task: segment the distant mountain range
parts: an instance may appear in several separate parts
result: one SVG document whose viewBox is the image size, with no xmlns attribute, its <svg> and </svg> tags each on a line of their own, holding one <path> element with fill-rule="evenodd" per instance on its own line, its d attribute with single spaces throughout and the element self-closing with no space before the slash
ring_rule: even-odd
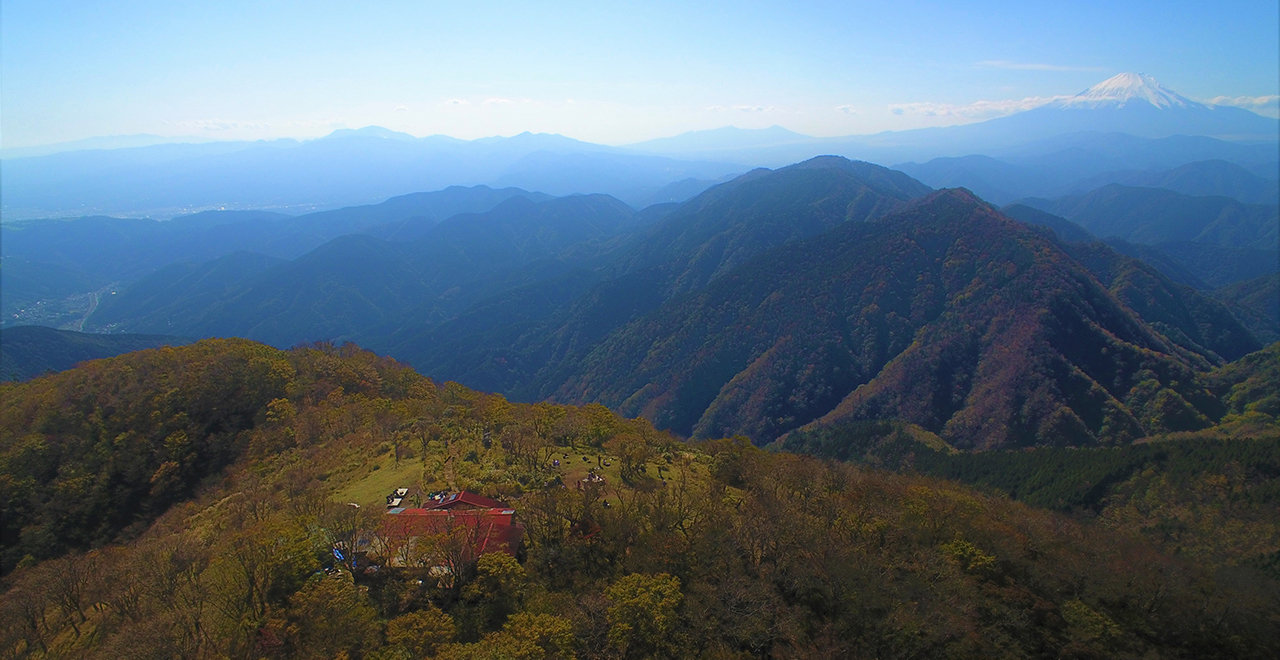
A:
<svg viewBox="0 0 1280 660">
<path fill-rule="evenodd" d="M 1121 76 L 1089 90 L 1001 120 L 944 129 L 821 140 L 778 129 L 750 132 L 727 129 L 614 149 L 542 134 L 468 141 L 412 136 L 370 126 L 303 143 L 163 145 L 108 151 L 63 153 L 6 161 L 0 302 L 7 326 L 29 317 L 114 334 L 247 337 L 282 347 L 319 340 L 352 341 L 403 360 L 430 376 L 521 399 L 603 404 L 688 436 L 746 435 L 762 445 L 801 429 L 888 418 L 911 423 L 960 448 L 1119 444 L 1155 434 L 1205 429 L 1223 416 L 1221 399 L 1209 393 L 1203 375 L 1280 337 L 1280 314 L 1274 301 L 1280 258 L 1275 121 L 1187 100 L 1143 76 Z M 362 197 L 381 201 L 291 216 L 268 210 L 207 211 L 162 221 L 105 217 L 10 222 L 9 209 L 64 203 L 72 189 L 79 205 L 133 204 L 136 211 L 235 197 L 250 205 L 333 204 Z M 878 154 L 897 168 L 825 154 L 774 169 L 748 167 L 774 157 L 840 151 Z M 443 181 L 494 184 L 444 187 Z"/>
<path fill-rule="evenodd" d="M 6 219 L 97 214 L 147 214 L 164 217 L 213 208 L 283 210 L 291 213 L 381 201 L 393 196 L 456 185 L 491 184 L 500 187 L 516 186 L 558 194 L 606 192 L 631 201 L 645 200 L 669 184 L 686 179 L 715 180 L 744 169 L 739 165 L 686 161 L 623 151 L 554 135 L 531 134 L 466 141 L 440 136 L 417 138 L 374 127 L 354 131 L 339 131 L 317 140 L 159 145 L 125 149 L 67 152 L 5 161 L 3 208 Z"/>
<path fill-rule="evenodd" d="M 1115 236 L 1132 242 L 1152 244 L 1176 241 L 1187 241 L 1215 245 L 1273 250 L 1280 244 L 1280 211 L 1276 205 L 1244 204 L 1234 199 L 1218 196 L 1194 197 L 1163 189 L 1134 187 L 1109 184 L 1085 194 L 1066 196 L 1054 200 L 1026 199 L 1022 203 L 1071 220 L 1099 236 Z"/>
<path fill-rule="evenodd" d="M 318 339 L 348 339 L 375 326 L 409 316 L 439 322 L 502 284 L 504 274 L 528 266 L 536 273 L 559 272 L 592 255 L 594 241 L 607 243 L 645 220 L 628 206 L 608 196 L 572 196 L 542 201 L 516 195 L 482 213 L 462 213 L 436 224 L 411 241 L 394 243 L 364 233 L 341 236 L 289 262 L 246 252 L 236 252 L 202 264 L 176 264 L 157 271 L 108 301 L 92 316 L 92 327 L 120 332 L 162 327 L 169 333 L 197 336 L 243 336 L 282 346 Z"/>
<path fill-rule="evenodd" d="M 573 196 L 541 201 L 516 194 L 484 213 L 455 215 L 408 242 L 389 242 L 364 233 L 341 236 L 290 262 L 240 251 L 205 263 L 168 266 L 107 300 L 88 318 L 90 327 L 191 336 L 249 336 L 283 346 L 319 339 L 351 339 L 404 360 L 436 378 L 499 391 L 517 399 L 603 403 L 683 434 L 707 437 L 741 433 L 766 443 L 804 425 L 892 417 L 920 425 L 960 447 L 1123 442 L 1153 433 L 1201 428 L 1221 415 L 1195 374 L 1262 347 L 1254 328 L 1269 328 L 1258 287 L 1215 298 L 1194 288 L 1209 286 L 1155 246 L 1135 259 L 1093 238 L 1095 234 L 1069 220 L 1028 206 L 1009 207 L 1019 223 L 964 190 L 936 192 L 899 171 L 827 156 L 773 171 L 757 169 L 684 202 L 637 212 L 609 196 Z M 1161 262 L 1172 277 L 1143 261 Z"/>
<path fill-rule="evenodd" d="M 884 163 L 972 154 L 1013 155 L 1031 150 L 1040 154 L 1051 153 L 1036 143 L 1066 135 L 1120 133 L 1144 139 L 1157 139 L 1175 136 L 1205 136 L 1233 142 L 1273 142 L 1280 138 L 1280 121 L 1238 108 L 1206 105 L 1184 98 L 1144 74 L 1122 73 L 1074 96 L 1060 98 L 1030 110 L 977 123 L 947 127 L 885 132 L 871 135 L 819 138 L 797 134 L 776 126 L 768 129 L 748 130 L 726 128 L 696 132 L 629 145 L 630 149 L 672 157 L 706 159 L 764 165 L 792 162 L 819 153 L 836 154 Z M 1274 147 L 1264 160 L 1276 161 Z"/>
<path fill-rule="evenodd" d="M 1164 171 L 1197 161 L 1216 159 L 1242 166 L 1264 181 L 1247 184 L 1250 201 L 1267 201 L 1276 175 L 1280 122 L 1238 108 L 1203 105 L 1182 97 L 1142 74 L 1121 74 L 1077 95 L 1005 117 L 967 125 L 819 139 L 775 127 L 751 131 L 727 127 L 618 147 L 587 143 L 556 135 L 529 134 L 467 141 L 441 136 L 419 138 L 378 127 L 339 130 L 323 138 L 307 141 L 160 143 L 152 135 L 88 140 L 76 150 L 53 153 L 5 151 L 2 208 L 5 219 L 100 214 L 170 216 L 221 208 L 299 212 L 375 202 L 410 192 L 479 184 L 535 190 L 554 195 L 604 193 L 637 207 L 670 200 L 669 185 L 690 181 L 710 184 L 757 166 L 778 167 L 820 155 L 838 155 L 887 165 L 895 163 L 933 185 L 964 185 L 1000 204 L 1022 197 L 1063 195 L 1071 184 L 1091 177 L 1133 170 Z M 990 165 L 933 163 L 934 175 L 910 164 L 979 155 L 1001 161 Z M 991 168 L 1008 170 L 993 180 Z"/>
<path fill-rule="evenodd" d="M 186 262 L 200 262 L 243 250 L 278 259 L 294 259 L 342 235 L 365 232 L 388 241 L 408 241 L 420 237 L 442 220 L 460 213 L 486 211 L 515 196 L 542 202 L 552 197 L 513 188 L 495 189 L 479 186 L 472 188 L 452 187 L 440 191 L 399 196 L 376 205 L 351 207 L 294 217 L 262 211 L 209 211 L 158 222 L 153 220 L 89 217 L 67 220 L 0 224 L 0 253 L 3 257 L 4 278 L 0 278 L 0 305 L 7 322 L 17 309 L 40 300 L 94 290 L 113 283 L 129 284 L 166 266 Z"/>
<path fill-rule="evenodd" d="M 1245 147 L 1223 142 L 1200 145 L 1212 147 L 1197 153 L 1187 150 L 1172 154 L 1148 153 L 1160 142 L 1187 142 L 1184 138 L 1164 140 L 1154 143 L 1115 134 L 1116 142 L 1126 143 L 1135 148 L 1122 156 L 1090 154 L 1079 148 L 1044 156 L 1002 159 L 977 155 L 954 158 L 939 158 L 923 163 L 903 163 L 893 167 L 935 187 L 966 187 L 989 201 L 1002 204 L 1028 197 L 1055 197 L 1088 192 L 1111 183 L 1140 187 L 1161 188 L 1193 196 L 1225 196 L 1247 203 L 1276 204 L 1280 197 L 1280 175 L 1277 163 L 1256 160 L 1266 155 L 1255 147 Z M 1179 162 L 1193 155 L 1213 155 L 1213 159 Z"/>
<path fill-rule="evenodd" d="M 1111 183 L 1140 187 L 1160 188 L 1192 196 L 1216 196 L 1229 197 L 1245 203 L 1275 204 L 1280 203 L 1280 187 L 1275 179 L 1269 180 L 1236 164 L 1221 160 L 1210 160 L 1190 163 L 1165 171 L 1135 170 L 1104 173 L 1075 183 L 1069 192 L 1075 193 L 1086 192 Z"/>
</svg>

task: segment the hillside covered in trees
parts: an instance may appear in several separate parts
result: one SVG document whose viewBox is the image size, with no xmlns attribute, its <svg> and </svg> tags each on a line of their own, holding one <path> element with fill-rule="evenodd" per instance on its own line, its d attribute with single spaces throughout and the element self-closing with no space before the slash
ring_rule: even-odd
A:
<svg viewBox="0 0 1280 660">
<path fill-rule="evenodd" d="M 351 340 L 412 365 L 423 374 L 527 402 L 599 403 L 681 435 L 705 439 L 742 434 L 763 445 L 808 424 L 897 419 L 920 425 L 960 448 L 1110 444 L 1211 426 L 1225 413 L 1203 383 L 1202 373 L 1261 348 L 1275 333 L 1272 287 L 1249 281 L 1211 292 L 1209 281 L 1159 248 L 1113 238 L 1105 243 L 1067 219 L 1015 203 L 1002 212 L 960 188 L 935 192 L 900 171 L 825 155 L 775 170 L 757 169 L 711 188 L 685 202 L 637 211 L 605 194 L 533 199 L 514 190 L 453 189 L 369 207 L 313 214 L 317 230 L 349 231 L 408 212 L 486 208 L 391 231 L 340 235 L 289 261 L 236 251 L 203 263 L 171 263 L 106 298 L 84 327 L 259 340 L 282 348 L 317 339 Z M 33 231 L 27 243 L 47 244 L 52 234 Z M 1244 263 L 1224 252 L 1206 261 Z"/>
<path fill-rule="evenodd" d="M 1101 448 L 1043 447 L 1028 451 L 958 452 L 924 429 L 900 422 L 882 420 L 818 426 L 794 432 L 778 443 L 777 448 L 897 471 L 911 472 L 949 479 L 999 492 L 1034 506 L 1093 518 L 1104 526 L 1138 532 L 1168 552 L 1193 558 L 1198 563 L 1224 567 L 1249 566 L 1280 580 L 1280 343 L 1208 373 L 1205 378 L 1212 393 L 1221 400 L 1226 412 L 1218 424 L 1201 430 L 1165 435 L 1148 442 Z"/>
<path fill-rule="evenodd" d="M 1052 236 L 1007 218 L 967 192 L 939 191 L 875 222 L 843 223 L 809 240 L 792 242 L 764 253 L 693 292 L 679 296 L 543 369 L 536 394 L 567 402 L 597 401 L 654 421 L 657 426 L 701 438 L 741 434 L 765 443 L 809 422 L 891 418 L 917 423 L 961 448 L 1124 443 L 1148 435 L 1208 427 L 1223 413 L 1196 373 L 1259 348 L 1260 344 L 1222 305 L 1101 244 L 1059 244 Z"/>
<path fill-rule="evenodd" d="M 0 389 L 0 495 L 4 568 L 0 649 L 7 657 L 392 658 L 1275 657 L 1280 595 L 1265 566 L 1173 552 L 1117 512 L 1108 523 L 1080 520 L 942 480 L 761 450 L 742 438 L 688 444 L 598 406 L 527 405 L 430 379 L 353 346 L 315 345 L 282 351 L 244 340 L 206 340 L 190 346 L 139 351 Z M 371 549 L 358 566 L 332 552 L 378 534 L 385 494 L 398 487 L 474 492 L 510 503 L 527 531 L 519 558 L 493 553 L 453 564 L 446 580 L 435 570 L 453 548 L 448 535 L 424 537 L 411 561 L 399 566 Z M 1230 416 L 1273 415 L 1274 348 L 1214 373 L 1210 387 Z M 945 446 L 918 428 L 915 437 L 945 451 Z M 1229 537 L 1235 527 L 1207 531 Z"/>
</svg>

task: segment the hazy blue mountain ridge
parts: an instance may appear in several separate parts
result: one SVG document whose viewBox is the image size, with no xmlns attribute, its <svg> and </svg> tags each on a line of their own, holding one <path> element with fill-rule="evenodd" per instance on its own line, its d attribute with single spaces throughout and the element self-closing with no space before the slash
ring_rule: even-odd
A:
<svg viewBox="0 0 1280 660">
<path fill-rule="evenodd" d="M 43 217 L 69 214 L 179 214 L 183 209 L 242 208 L 302 211 L 363 204 L 401 194 L 456 185 L 518 186 L 554 194 L 608 193 L 638 206 L 669 184 L 691 178 L 711 181 L 758 166 L 779 167 L 821 155 L 836 155 L 884 164 L 981 154 L 1035 170 L 1025 186 L 1046 175 L 1067 184 L 1106 172 L 1167 169 L 1212 158 L 1273 172 L 1280 121 L 1232 107 L 1207 106 L 1179 96 L 1146 76 L 1122 73 L 1075 96 L 1011 115 L 963 125 L 827 138 L 807 137 L 779 127 L 752 130 L 727 127 L 616 147 L 593 144 L 557 135 L 531 133 L 466 141 L 439 135 L 419 138 L 378 127 L 339 131 L 318 140 L 193 144 L 165 144 L 126 149 L 69 152 L 6 160 L 2 206 L 6 218 Z M 968 173 L 986 181 L 961 181 L 953 171 L 950 182 L 923 177 L 936 185 L 966 185 L 1002 204 L 1016 197 L 1053 195 L 1055 191 L 1021 189 L 1010 176 L 999 182 L 980 172 Z"/>
<path fill-rule="evenodd" d="M 1162 189 L 1133 187 L 1110 184 L 1085 194 L 1064 196 L 1053 200 L 1035 199 L 1021 200 L 1023 204 L 1070 219 L 1096 235 L 1104 237 L 1116 236 L 1132 242 L 1152 244 L 1176 241 L 1189 241 L 1226 246 L 1274 250 L 1280 243 L 1280 211 L 1276 205 L 1244 204 L 1233 199 L 1219 196 L 1194 197 Z"/>
<path fill-rule="evenodd" d="M 159 215 L 181 209 L 214 207 L 288 209 L 295 212 L 362 204 L 410 192 L 462 185 L 532 186 L 558 194 L 612 192 L 638 201 L 670 183 L 688 178 L 715 179 L 740 170 L 742 166 L 689 161 L 639 154 L 553 135 L 523 134 L 511 137 L 466 141 L 440 136 L 407 139 L 379 130 L 359 130 L 303 142 L 219 143 L 211 145 L 169 145 L 95 152 L 73 152 L 5 161 L 3 209 L 7 218 L 56 216 L 89 209 L 96 213 L 144 213 Z"/>
<path fill-rule="evenodd" d="M 49 372 L 60 372 L 71 368 L 79 362 L 110 357 L 134 351 L 163 346 L 179 346 L 192 343 L 192 339 L 160 335 L 106 335 L 75 332 L 36 326 L 18 326 L 0 330 L 0 381 L 27 380 Z"/>
<path fill-rule="evenodd" d="M 1280 182 L 1275 180 L 1267 181 L 1244 167 L 1231 162 L 1217 159 L 1190 163 L 1165 171 L 1134 170 L 1104 173 L 1072 184 L 1069 193 L 1085 192 L 1113 183 L 1136 187 L 1162 188 L 1190 196 L 1226 196 L 1245 203 L 1280 204 Z"/>
<path fill-rule="evenodd" d="M 1257 160 L 1267 156 L 1253 148 L 1231 157 L 1237 160 L 1224 160 L 1225 153 L 1208 160 L 1188 160 L 1192 155 L 1146 158 L 1132 154 L 1114 156 L 1081 146 L 1045 155 L 1000 158 L 978 155 L 936 159 L 923 163 L 902 163 L 893 167 L 935 187 L 967 187 L 992 203 L 1003 204 L 1027 197 L 1053 197 L 1085 193 L 1112 183 L 1138 187 L 1162 188 L 1192 196 L 1227 196 L 1242 202 L 1275 204 L 1280 180 L 1275 165 Z"/>
<path fill-rule="evenodd" d="M 280 263 L 238 281 L 211 300 L 193 288 L 197 281 L 178 280 L 171 287 L 172 274 L 161 271 L 139 283 L 90 321 L 94 326 L 139 332 L 154 327 L 196 336 L 243 336 L 282 346 L 320 339 L 346 339 L 363 330 L 402 319 L 425 318 L 438 323 L 451 308 L 466 305 L 472 284 L 526 264 L 551 257 L 577 243 L 614 236 L 630 228 L 635 212 L 617 199 L 599 195 L 568 197 L 536 202 L 522 196 L 510 197 L 486 213 L 460 213 L 436 225 L 415 241 L 392 243 L 359 233 L 341 236 L 292 261 Z M 141 318 L 118 312 L 125 303 L 159 310 Z M 215 268 L 213 264 L 203 264 L 199 272 Z M 148 295 L 158 288 L 164 292 L 159 296 Z"/>
<path fill-rule="evenodd" d="M 442 219 L 459 213 L 485 211 L 512 197 L 519 196 L 537 200 L 551 199 L 548 195 L 511 188 L 497 190 L 482 186 L 470 188 L 454 187 L 434 192 L 405 195 L 374 205 L 352 207 L 294 217 L 263 211 L 208 211 L 163 221 L 127 218 L 91 217 L 62 220 L 38 220 L 0 225 L 0 253 L 15 275 L 0 282 L 7 311 L 15 304 L 94 290 L 112 283 L 129 284 L 169 264 L 202 261 L 245 250 L 283 259 L 293 259 L 341 235 L 365 231 L 382 233 L 389 240 L 408 240 L 420 236 Z M 51 288 L 39 280 L 22 275 L 35 269 L 45 273 L 44 280 L 57 283 Z"/>
</svg>

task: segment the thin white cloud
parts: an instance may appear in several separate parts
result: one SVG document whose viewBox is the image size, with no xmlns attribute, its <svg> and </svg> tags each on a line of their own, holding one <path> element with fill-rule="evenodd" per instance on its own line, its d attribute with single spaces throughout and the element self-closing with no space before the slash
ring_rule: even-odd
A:
<svg viewBox="0 0 1280 660">
<path fill-rule="evenodd" d="M 1209 104 L 1238 107 L 1253 110 L 1264 110 L 1268 109 L 1272 110 L 1280 108 L 1280 95 L 1269 95 L 1265 96 L 1241 96 L 1235 97 L 1219 96 L 1208 100 Z"/>
<path fill-rule="evenodd" d="M 733 106 L 734 109 L 741 112 L 763 112 L 765 109 L 761 106 L 753 106 L 739 105 L 737 106 Z"/>
<path fill-rule="evenodd" d="M 854 105 L 846 104 L 843 105 L 837 106 L 834 109 L 843 113 L 848 114 L 859 114 Z"/>
<path fill-rule="evenodd" d="M 223 131 L 253 129 L 269 129 L 271 124 L 263 122 L 254 122 L 220 119 L 199 119 L 164 123 L 184 128 L 206 131 Z"/>
<path fill-rule="evenodd" d="M 707 111 L 718 112 L 725 110 L 724 106 L 717 105 L 713 105 L 706 108 Z"/>
<path fill-rule="evenodd" d="M 330 118 L 329 119 L 298 120 L 285 122 L 289 126 L 307 129 L 322 128 L 330 128 L 334 129 L 347 127 L 344 121 Z"/>
<path fill-rule="evenodd" d="M 408 111 L 408 107 L 403 105 L 399 105 L 394 108 L 394 111 L 399 112 L 406 112 Z"/>
<path fill-rule="evenodd" d="M 482 102 L 485 105 L 509 105 L 517 103 L 515 100 L 504 98 L 489 98 Z"/>
<path fill-rule="evenodd" d="M 1003 60 L 988 60 L 975 63 L 978 67 L 1014 70 L 1053 71 L 1105 71 L 1103 67 L 1095 67 L 1060 65 L 1041 63 L 1026 63 Z"/>
<path fill-rule="evenodd" d="M 1021 99 L 999 100 L 990 101 L 984 100 L 962 105 L 928 102 L 893 104 L 888 106 L 891 113 L 901 116 L 906 115 L 937 117 L 952 117 L 966 119 L 983 119 L 1008 115 L 1038 107 L 1054 101 L 1069 98 L 1069 96 L 1055 96 L 1051 97 L 1028 97 Z"/>
</svg>

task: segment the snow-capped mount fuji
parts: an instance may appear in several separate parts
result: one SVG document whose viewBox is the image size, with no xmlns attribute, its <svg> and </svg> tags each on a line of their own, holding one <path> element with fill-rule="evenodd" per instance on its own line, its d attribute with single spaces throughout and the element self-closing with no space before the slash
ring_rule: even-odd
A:
<svg viewBox="0 0 1280 660">
<path fill-rule="evenodd" d="M 1160 138 L 1177 135 L 1206 136 L 1235 141 L 1270 141 L 1280 138 L 1280 120 L 1262 116 L 1240 108 L 1203 104 L 1184 97 L 1144 73 L 1122 73 L 1093 86 L 1077 95 L 1058 99 L 1028 111 L 966 127 L 975 133 L 999 134 L 1022 141 L 1041 139 L 1057 134 L 1080 132 L 1118 132 L 1148 138 Z"/>
<path fill-rule="evenodd" d="M 1175 108 L 1208 107 L 1180 95 L 1144 73 L 1120 73 L 1074 96 L 1053 101 L 1050 106 L 1096 109 L 1124 107 L 1131 103 L 1147 103 L 1158 108 L 1171 109 Z"/>
<path fill-rule="evenodd" d="M 1201 136 L 1239 143 L 1268 143 L 1280 140 L 1280 120 L 1263 116 L 1240 108 L 1199 103 L 1179 94 L 1144 73 L 1122 73 L 1099 83 L 1076 95 L 1059 97 L 1041 106 L 1015 114 L 986 121 L 950 127 L 919 129 L 847 138 L 848 143 L 862 147 L 863 157 L 899 156 L 899 161 L 971 154 L 1014 155 L 1045 153 L 1043 144 L 1065 145 L 1073 135 L 1085 141 L 1096 142 L 1099 134 L 1121 134 L 1148 139 L 1170 138 L 1174 136 Z"/>
<path fill-rule="evenodd" d="M 695 132 L 628 145 L 628 149 L 677 157 L 740 163 L 746 166 L 778 167 L 826 153 L 886 164 L 979 154 L 1004 157 L 1039 156 L 1071 149 L 1078 161 L 1082 149 L 1096 153 L 1098 143 L 1108 145 L 1106 152 L 1125 151 L 1117 145 L 1169 138 L 1183 146 L 1152 147 L 1158 154 L 1134 161 L 1121 155 L 1104 164 L 1100 161 L 1091 164 L 1093 175 L 1109 169 L 1170 169 L 1194 160 L 1225 159 L 1241 163 L 1274 162 L 1274 142 L 1280 139 L 1280 121 L 1235 107 L 1204 104 L 1182 95 L 1145 73 L 1125 72 L 1111 77 L 1077 94 L 1057 97 L 1035 108 L 1007 116 L 969 124 L 824 138 L 804 136 L 778 127 L 753 130 L 726 128 Z M 1246 156 L 1231 155 L 1242 148 L 1252 151 Z M 1186 150 L 1186 157 L 1172 153 Z"/>
</svg>

